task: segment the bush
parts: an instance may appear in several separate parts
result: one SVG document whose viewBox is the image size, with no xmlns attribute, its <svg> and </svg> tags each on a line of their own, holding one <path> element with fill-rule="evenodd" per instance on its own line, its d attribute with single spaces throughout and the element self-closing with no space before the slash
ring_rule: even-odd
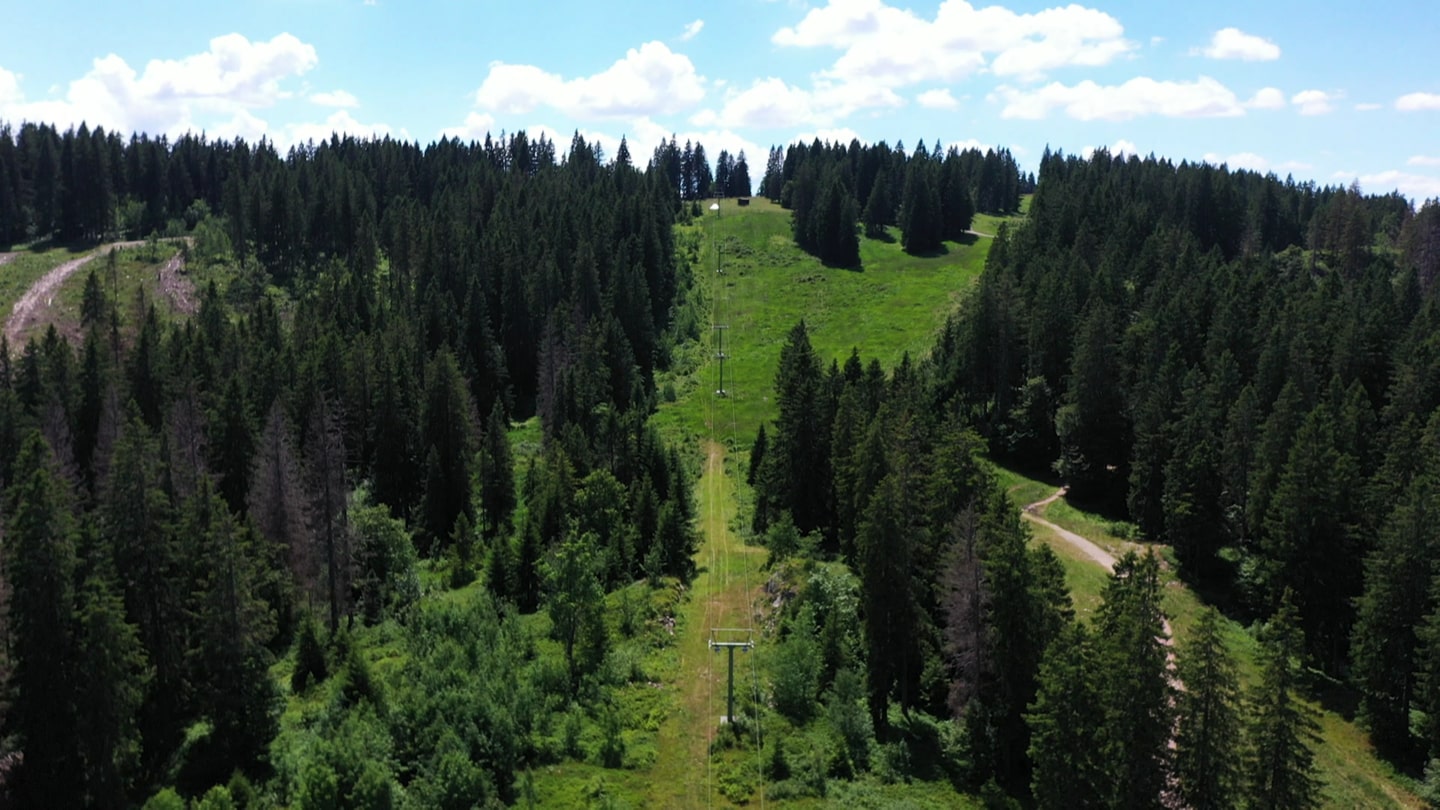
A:
<svg viewBox="0 0 1440 810">
<path fill-rule="evenodd" d="M 186 804 L 183 798 L 172 788 L 167 788 L 152 796 L 144 805 L 142 810 L 186 810 Z"/>
<path fill-rule="evenodd" d="M 867 708 L 863 703 L 865 691 L 863 677 L 853 669 L 845 668 L 837 673 L 834 686 L 827 699 L 827 714 L 842 746 L 839 752 L 857 772 L 866 770 L 869 766 L 869 749 L 874 736 L 873 728 Z"/>
<path fill-rule="evenodd" d="M 604 767 L 613 769 L 622 767 L 626 751 L 626 746 L 623 736 L 623 728 L 620 717 L 619 712 L 613 708 L 608 708 L 601 717 L 601 725 L 602 737 L 599 752 L 600 764 Z"/>
<path fill-rule="evenodd" d="M 806 604 L 789 623 L 789 633 L 775 649 L 770 667 L 774 705 L 777 711 L 797 725 L 802 725 L 812 717 L 815 711 L 821 665 L 820 648 L 814 637 L 814 606 Z"/>
<path fill-rule="evenodd" d="M 297 640 L 296 663 L 291 678 L 291 688 L 293 693 L 300 694 L 313 685 L 323 682 L 328 676 L 328 667 L 325 654 L 313 616 L 307 614 L 301 624 Z"/>
</svg>

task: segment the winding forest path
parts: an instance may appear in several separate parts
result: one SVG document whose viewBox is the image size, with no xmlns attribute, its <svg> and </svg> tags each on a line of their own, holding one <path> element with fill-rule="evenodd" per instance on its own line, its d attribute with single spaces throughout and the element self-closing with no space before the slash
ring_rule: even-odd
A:
<svg viewBox="0 0 1440 810">
<path fill-rule="evenodd" d="M 1088 538 L 1063 528 L 1045 519 L 1042 514 L 1046 507 L 1068 494 L 1068 487 L 1061 487 L 1046 498 L 1023 507 L 1022 518 L 1050 531 L 1111 574 L 1114 570 L 1117 561 L 1110 553 Z M 1184 690 L 1184 683 L 1177 678 L 1173 628 L 1162 612 L 1161 621 L 1163 635 L 1157 639 L 1166 649 L 1166 664 L 1170 684 L 1176 694 Z M 1167 807 L 1178 806 L 1173 802 L 1175 786 L 1171 783 L 1162 799 L 1162 805 Z M 1172 752 L 1176 748 L 1173 730 L 1169 743 Z"/>
<path fill-rule="evenodd" d="M 1113 572 L 1116 562 L 1113 556 L 1089 539 L 1061 527 L 1041 517 L 1044 509 L 1065 495 L 1068 491 L 1068 487 L 1062 487 L 1043 500 L 1027 505 L 1023 509 L 1023 518 L 1047 529 L 1095 562 L 1105 568 L 1107 572 Z M 1166 630 L 1168 635 L 1169 628 L 1167 623 Z"/>
<path fill-rule="evenodd" d="M 17 346 L 26 330 L 39 321 L 43 312 L 51 306 L 54 296 L 66 279 L 82 267 L 99 257 L 115 250 L 143 245 L 143 240 L 102 245 L 89 253 L 56 266 L 33 284 L 15 304 L 5 324 L 5 335 L 11 346 Z"/>
<path fill-rule="evenodd" d="M 1025 506 L 1022 512 L 1022 518 L 1049 530 L 1093 561 L 1101 566 L 1108 572 L 1113 573 L 1116 560 L 1111 554 L 1088 538 L 1063 528 L 1047 520 L 1041 516 L 1045 508 L 1066 495 L 1068 488 L 1063 486 L 1046 498 Z M 1166 655 L 1173 674 L 1174 664 L 1173 641 L 1173 631 L 1168 619 L 1162 615 L 1161 619 L 1164 635 L 1162 643 L 1171 649 Z M 1183 689 L 1183 685 L 1172 677 L 1172 681 L 1177 687 Z"/>
<path fill-rule="evenodd" d="M 724 654 L 709 649 L 711 630 L 717 628 L 751 628 L 756 622 L 758 601 L 763 595 L 763 579 L 759 572 L 768 552 L 762 548 L 745 545 L 729 527 L 737 508 L 734 483 L 727 474 L 725 463 L 726 447 L 720 442 L 709 438 L 703 442 L 705 465 L 696 488 L 701 537 L 695 560 L 698 571 L 677 623 L 678 670 L 674 676 L 680 706 L 661 724 L 656 762 L 651 772 L 648 807 L 697 807 L 730 806 L 717 792 L 710 751 L 726 709 L 727 662 Z M 736 654 L 736 701 L 753 692 L 755 672 L 751 654 Z"/>
</svg>

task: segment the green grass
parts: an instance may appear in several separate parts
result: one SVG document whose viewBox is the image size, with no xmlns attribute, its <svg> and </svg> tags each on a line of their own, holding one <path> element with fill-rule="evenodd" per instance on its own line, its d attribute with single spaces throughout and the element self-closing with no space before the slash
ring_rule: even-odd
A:
<svg viewBox="0 0 1440 810">
<path fill-rule="evenodd" d="M 8 318 L 16 302 L 35 282 L 49 271 L 60 264 L 83 255 L 88 250 L 61 247 L 42 249 L 18 253 L 13 260 L 0 267 L 0 317 Z"/>
<path fill-rule="evenodd" d="M 760 423 L 774 415 L 773 384 L 780 348 L 789 330 L 803 317 L 821 363 L 842 362 L 855 347 L 867 363 L 873 357 L 890 369 L 907 352 L 917 358 L 928 351 L 941 324 L 982 271 L 991 240 L 978 238 L 971 244 L 947 243 L 945 254 L 927 257 L 905 255 L 897 241 L 861 239 L 862 271 L 828 268 L 793 245 L 789 211 L 760 198 L 744 209 L 724 200 L 720 214 L 680 228 L 680 239 L 698 241 L 696 288 L 701 344 L 682 347 L 676 371 L 659 375 L 658 384 L 674 386 L 678 401 L 663 404 L 655 422 L 671 438 L 708 436 L 712 427 L 718 437 L 734 436 L 738 447 L 747 447 Z M 725 385 L 731 396 L 721 401 L 712 395 L 719 383 L 710 323 L 729 324 L 725 334 Z M 715 242 L 720 244 L 723 275 L 715 274 Z"/>
<path fill-rule="evenodd" d="M 51 305 L 46 307 L 40 318 L 20 339 L 39 338 L 52 323 L 63 336 L 79 340 L 81 309 L 86 281 L 92 270 L 99 277 L 108 300 L 116 304 L 122 329 L 133 332 L 143 314 L 135 309 L 143 290 L 145 305 L 154 304 L 162 325 L 180 317 L 161 288 L 157 275 L 159 268 L 176 255 L 179 247 L 176 243 L 161 242 L 154 244 L 116 250 L 116 278 L 111 278 L 106 255 L 102 253 L 68 276 L 58 289 Z M 83 257 L 93 249 L 52 248 L 38 252 L 22 253 L 0 269 L 0 310 L 7 319 L 16 301 L 42 276 L 61 263 Z M 197 307 L 204 285 L 213 280 L 225 287 L 234 271 L 226 265 L 189 263 L 181 272 L 194 284 L 195 292 L 192 299 Z"/>
<path fill-rule="evenodd" d="M 1321 710 L 1321 743 L 1315 750 L 1325 807 L 1348 808 L 1423 807 L 1422 803 L 1391 766 L 1376 756 L 1364 731 L 1336 712 Z M 1099 605 L 1108 574 L 1098 565 L 1047 530 L 1031 524 L 1038 540 L 1049 543 L 1063 562 L 1078 616 L 1088 619 Z M 1178 644 L 1183 645 L 1205 604 L 1177 578 L 1169 547 L 1153 546 L 1166 562 L 1162 569 L 1163 608 Z M 1041 513 L 1049 521 L 1092 540 L 1115 555 L 1133 545 L 1112 534 L 1113 522 L 1059 499 Z M 1238 664 L 1243 687 L 1258 681 L 1258 644 L 1252 632 L 1237 622 L 1224 617 L 1223 630 L 1228 645 Z M 1037 501 L 1054 491 L 1055 486 L 1003 468 L 997 471 L 1001 483 L 1010 491 L 1017 506 Z"/>
</svg>

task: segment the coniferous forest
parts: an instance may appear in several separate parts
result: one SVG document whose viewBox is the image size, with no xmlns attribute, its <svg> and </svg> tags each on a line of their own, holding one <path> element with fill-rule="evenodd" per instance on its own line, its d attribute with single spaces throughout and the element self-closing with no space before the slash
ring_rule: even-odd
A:
<svg viewBox="0 0 1440 810">
<path fill-rule="evenodd" d="M 211 274 L 184 318 L 144 295 L 120 296 L 112 256 L 85 269 L 80 323 L 0 347 L 0 713 L 0 806 L 127 808 L 658 806 L 825 799 L 865 806 L 1308 807 L 1324 805 L 1322 717 L 1354 719 L 1403 789 L 1440 802 L 1440 501 L 1440 204 L 1165 159 L 1050 153 L 1027 175 L 1008 151 L 825 143 L 773 147 L 755 185 L 746 156 L 668 140 L 638 160 L 624 140 L 612 156 L 577 134 L 567 147 L 520 133 L 473 143 L 336 138 L 279 152 L 270 144 L 26 125 L 0 127 L 0 247 L 20 253 L 141 239 Z M 788 239 L 823 273 L 865 273 L 862 244 L 898 242 L 905 257 L 940 260 L 986 239 L 985 267 L 916 356 L 822 355 L 804 318 L 765 338 L 780 347 L 765 415 L 716 474 L 696 435 L 656 424 L 679 397 L 672 382 L 710 349 L 720 242 L 704 223 L 710 200 L 751 196 L 788 210 Z M 732 529 L 766 561 L 752 589 L 759 644 L 738 712 L 722 730 L 665 702 L 687 693 L 685 643 L 710 629 L 675 623 L 687 603 L 711 597 L 706 538 Z M 1125 540 L 1089 604 L 1007 491 L 1015 474 L 1053 482 Z M 698 479 L 732 473 L 738 514 L 717 529 Z M 1181 631 L 1168 601 L 1181 588 L 1206 604 Z M 695 739 L 701 776 L 656 764 Z"/>
</svg>

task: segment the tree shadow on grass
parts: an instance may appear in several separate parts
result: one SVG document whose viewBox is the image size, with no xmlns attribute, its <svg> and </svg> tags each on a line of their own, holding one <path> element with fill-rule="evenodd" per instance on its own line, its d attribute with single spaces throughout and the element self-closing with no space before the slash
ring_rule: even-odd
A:
<svg viewBox="0 0 1440 810">
<path fill-rule="evenodd" d="M 863 263 L 858 261 L 852 264 L 821 260 L 821 265 L 828 269 L 836 269 L 845 270 L 853 272 L 863 272 L 864 268 Z"/>
<path fill-rule="evenodd" d="M 938 258 L 950 255 L 950 250 L 947 244 L 942 242 L 938 248 L 932 250 L 916 252 L 906 250 L 907 255 L 919 258 Z"/>
</svg>

